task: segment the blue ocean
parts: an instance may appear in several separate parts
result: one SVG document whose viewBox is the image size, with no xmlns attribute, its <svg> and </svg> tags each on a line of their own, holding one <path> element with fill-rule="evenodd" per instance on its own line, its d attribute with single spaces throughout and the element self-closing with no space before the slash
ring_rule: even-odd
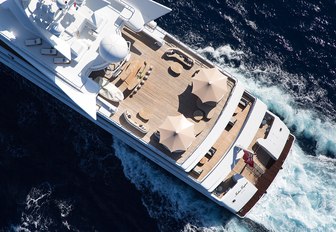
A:
<svg viewBox="0 0 336 232">
<path fill-rule="evenodd" d="M 0 65 L 0 222 L 0 231 L 207 231 L 336 231 L 336 31 L 336 2 L 332 0 L 284 0 L 278 1 L 192 0 L 184 1 L 160 0 L 159 2 L 173 9 L 171 13 L 157 20 L 160 26 L 239 79 L 253 93 L 266 103 L 272 112 L 280 116 L 297 138 L 295 145 L 276 181 L 246 218 L 240 219 L 206 198 L 123 143 L 3 65 Z"/>
</svg>

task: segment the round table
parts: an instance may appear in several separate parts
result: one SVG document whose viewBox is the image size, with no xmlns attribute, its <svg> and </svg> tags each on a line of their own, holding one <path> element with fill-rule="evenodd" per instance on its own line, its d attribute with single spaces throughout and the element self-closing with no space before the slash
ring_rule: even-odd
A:
<svg viewBox="0 0 336 232">
<path fill-rule="evenodd" d="M 150 118 L 150 112 L 146 109 L 142 109 L 139 113 L 139 115 L 143 120 L 148 121 Z"/>
<path fill-rule="evenodd" d="M 199 135 L 205 128 L 206 124 L 204 121 L 199 121 L 197 124 L 196 122 L 194 126 L 195 134 L 195 135 Z"/>
<path fill-rule="evenodd" d="M 196 103 L 198 108 L 204 112 L 206 114 L 204 114 L 207 119 L 211 119 L 214 115 L 216 107 L 216 103 L 212 102 L 202 103 L 202 102 L 199 98 Z"/>
<path fill-rule="evenodd" d="M 193 118 L 194 118 L 196 122 L 197 120 L 197 122 L 203 119 L 204 115 L 204 113 L 200 110 L 195 110 L 194 115 L 193 113 Z"/>
<path fill-rule="evenodd" d="M 182 70 L 181 68 L 182 68 L 180 64 L 176 62 L 175 62 L 170 65 L 170 69 L 175 75 L 179 75 L 180 74 Z"/>
<path fill-rule="evenodd" d="M 193 117 L 195 121 L 199 121 L 203 119 L 204 115 L 204 113 L 200 110 L 196 110 L 195 112 L 194 110 Z"/>
</svg>

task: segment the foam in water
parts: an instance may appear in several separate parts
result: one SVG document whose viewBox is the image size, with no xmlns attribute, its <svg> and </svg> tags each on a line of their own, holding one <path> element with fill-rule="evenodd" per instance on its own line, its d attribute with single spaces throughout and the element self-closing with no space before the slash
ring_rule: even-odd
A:
<svg viewBox="0 0 336 232">
<path fill-rule="evenodd" d="M 68 223 L 67 219 L 69 215 L 73 210 L 73 206 L 70 201 L 64 200 L 60 200 L 54 199 L 53 194 L 53 188 L 48 182 L 44 182 L 44 183 L 32 188 L 27 195 L 24 208 L 21 214 L 21 221 L 19 224 L 11 226 L 11 231 L 15 231 L 19 232 L 26 231 L 54 231 L 59 221 L 58 219 L 58 212 L 63 226 L 69 230 L 75 231 L 75 228 Z"/>
<path fill-rule="evenodd" d="M 12 227 L 16 231 L 35 231 L 33 230 L 42 231 L 47 231 L 49 226 L 53 223 L 52 219 L 44 214 L 44 208 L 48 203 L 50 199 L 50 195 L 52 194 L 52 190 L 50 184 L 46 182 L 37 187 L 33 187 L 27 196 L 24 209 L 21 216 L 21 224 Z"/>
<path fill-rule="evenodd" d="M 285 231 L 297 230 L 302 231 L 333 231 L 336 227 L 336 211 L 334 195 L 334 191 L 336 184 L 336 179 L 333 177 L 336 170 L 335 165 L 336 163 L 334 159 L 323 157 L 305 156 L 303 152 L 298 145 L 295 145 L 292 153 L 285 164 L 284 169 L 277 177 L 276 182 L 269 188 L 268 192 L 265 196 L 251 212 L 249 218 L 265 225 L 270 229 L 276 231 L 280 228 Z"/>
</svg>

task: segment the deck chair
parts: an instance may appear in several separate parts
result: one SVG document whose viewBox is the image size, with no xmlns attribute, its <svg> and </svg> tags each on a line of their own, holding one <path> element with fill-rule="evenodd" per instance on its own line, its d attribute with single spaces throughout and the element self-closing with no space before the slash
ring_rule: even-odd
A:
<svg viewBox="0 0 336 232">
<path fill-rule="evenodd" d="M 198 175 L 200 175 L 203 171 L 204 170 L 200 167 L 198 166 L 195 166 L 194 170 L 193 168 L 193 172 L 194 172 Z"/>
<path fill-rule="evenodd" d="M 41 45 L 42 43 L 42 39 L 40 38 L 37 38 L 33 39 L 26 39 L 25 41 L 25 45 L 28 46 L 32 46 Z"/>
<path fill-rule="evenodd" d="M 56 57 L 56 59 L 55 57 L 53 61 L 55 65 L 56 64 L 69 64 L 70 62 L 71 61 L 66 58 L 58 57 Z"/>
<path fill-rule="evenodd" d="M 42 48 L 41 50 L 41 54 L 44 55 L 57 55 L 57 50 L 53 48 Z"/>
</svg>

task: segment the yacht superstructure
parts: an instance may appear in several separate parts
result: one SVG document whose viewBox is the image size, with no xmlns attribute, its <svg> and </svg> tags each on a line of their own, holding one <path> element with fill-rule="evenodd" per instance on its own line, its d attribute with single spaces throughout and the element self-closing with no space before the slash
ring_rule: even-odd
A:
<svg viewBox="0 0 336 232">
<path fill-rule="evenodd" d="M 100 126 L 121 139 L 129 145 L 209 198 L 243 218 L 263 195 L 281 169 L 294 141 L 294 137 L 283 122 L 275 115 L 268 110 L 266 105 L 247 91 L 238 80 L 192 50 L 156 25 L 155 19 L 172 10 L 151 0 L 69 0 L 0 0 L 0 61 L 13 69 Z"/>
</svg>

